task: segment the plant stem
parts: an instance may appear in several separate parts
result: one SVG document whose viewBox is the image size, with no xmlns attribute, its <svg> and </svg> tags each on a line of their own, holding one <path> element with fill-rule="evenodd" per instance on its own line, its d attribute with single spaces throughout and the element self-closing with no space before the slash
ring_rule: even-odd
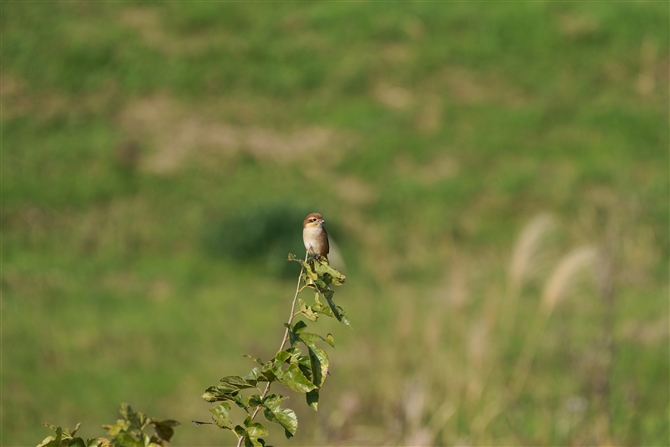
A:
<svg viewBox="0 0 670 447">
<path fill-rule="evenodd" d="M 288 326 L 292 323 L 293 319 L 295 316 L 294 311 L 297 299 L 298 296 L 302 289 L 300 287 L 301 282 L 304 271 L 304 266 L 301 265 L 301 269 L 296 289 L 292 304 L 291 309 L 290 315 L 288 321 Z M 287 327 L 284 334 L 281 345 L 277 351 L 281 351 L 285 345 L 288 339 L 289 331 L 289 326 Z M 269 391 L 271 386 L 271 382 L 268 382 L 261 396 L 262 401 L 267 395 Z M 255 408 L 250 420 L 254 420 L 260 410 L 261 406 L 260 405 Z M 241 447 L 242 443 L 244 439 L 244 436 L 240 436 L 238 439 L 237 447 Z M 306 262 L 308 258 L 308 252 L 306 252 L 305 261 Z"/>
</svg>

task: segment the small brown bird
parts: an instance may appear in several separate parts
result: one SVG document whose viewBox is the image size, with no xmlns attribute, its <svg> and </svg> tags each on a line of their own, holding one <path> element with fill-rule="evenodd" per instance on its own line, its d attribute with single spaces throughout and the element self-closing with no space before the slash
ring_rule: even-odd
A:
<svg viewBox="0 0 670 447">
<path fill-rule="evenodd" d="M 305 247 L 312 256 L 327 258 L 329 251 L 329 246 L 328 235 L 324 226 L 325 221 L 319 213 L 311 213 L 304 219 L 303 226 L 303 240 Z"/>
</svg>

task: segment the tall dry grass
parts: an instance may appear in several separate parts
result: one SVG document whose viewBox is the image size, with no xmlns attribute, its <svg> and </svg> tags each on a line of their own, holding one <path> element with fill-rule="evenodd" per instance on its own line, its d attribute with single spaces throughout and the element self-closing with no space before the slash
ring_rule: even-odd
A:
<svg viewBox="0 0 670 447">
<path fill-rule="evenodd" d="M 484 284 L 477 272 L 477 262 L 463 258 L 445 277 L 445 282 L 434 290 L 427 306 L 422 307 L 409 297 L 417 292 L 400 286 L 392 299 L 398 310 L 393 334 L 384 347 L 372 344 L 363 350 L 369 354 L 368 361 L 385 371 L 373 389 L 359 390 L 343 399 L 333 418 L 324 422 L 322 433 L 331 433 L 320 441 L 333 445 L 396 445 L 417 446 L 440 445 L 518 445 L 522 440 L 510 434 L 500 436 L 492 426 L 498 417 L 514 409 L 534 371 L 533 360 L 544 347 L 550 319 L 560 305 L 580 292 L 592 293 L 594 286 L 576 287 L 595 274 L 603 260 L 597 247 L 585 245 L 569 250 L 556 260 L 556 234 L 560 227 L 550 215 L 539 215 L 524 227 L 511 250 L 504 281 L 492 279 Z M 572 402 L 570 417 L 564 430 L 568 440 L 572 429 L 584 416 L 583 398 L 566 395 L 566 402 Z M 376 420 L 362 423 L 355 416 L 366 412 L 375 415 Z M 537 295 L 530 283 L 540 283 Z"/>
</svg>

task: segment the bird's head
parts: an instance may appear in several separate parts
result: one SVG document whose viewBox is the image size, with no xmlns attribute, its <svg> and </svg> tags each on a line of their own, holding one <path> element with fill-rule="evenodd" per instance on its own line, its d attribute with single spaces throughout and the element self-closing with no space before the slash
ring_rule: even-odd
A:
<svg viewBox="0 0 670 447">
<path fill-rule="evenodd" d="M 303 224 L 303 228 L 316 228 L 323 227 L 323 225 L 325 221 L 319 213 L 311 213 L 304 219 Z"/>
</svg>

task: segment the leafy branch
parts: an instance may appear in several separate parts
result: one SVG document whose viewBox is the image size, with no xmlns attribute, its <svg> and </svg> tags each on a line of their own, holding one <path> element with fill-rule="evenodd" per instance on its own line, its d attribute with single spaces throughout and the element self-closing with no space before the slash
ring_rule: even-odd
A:
<svg viewBox="0 0 670 447">
<path fill-rule="evenodd" d="M 174 434 L 174 427 L 180 423 L 173 420 L 164 420 L 160 421 L 154 418 L 147 417 L 144 413 L 134 411 L 130 405 L 123 403 L 118 410 L 121 416 L 115 424 L 103 425 L 108 437 L 92 438 L 85 439 L 75 436 L 80 427 L 79 422 L 73 430 L 47 423 L 42 424 L 55 432 L 55 436 L 51 435 L 44 439 L 37 447 L 144 447 L 148 446 L 157 447 L 163 447 L 168 443 Z M 153 434 L 148 433 L 149 427 L 153 428 Z"/>
<path fill-rule="evenodd" d="M 274 357 L 265 362 L 248 355 L 244 356 L 258 364 L 246 376 L 224 376 L 217 385 L 208 387 L 202 397 L 206 402 L 222 402 L 210 410 L 213 422 L 192 421 L 197 425 L 207 424 L 231 431 L 237 438 L 237 447 L 262 447 L 266 445 L 263 438 L 270 433 L 261 423 L 254 421 L 261 410 L 266 420 L 282 426 L 286 438 L 294 437 L 298 427 L 297 416 L 292 409 L 282 407 L 281 403 L 285 398 L 280 394 L 270 394 L 271 385 L 276 382 L 293 391 L 304 394 L 308 405 L 314 410 L 318 409 L 319 391 L 328 376 L 329 360 L 326 351 L 317 346 L 317 342 L 324 342 L 334 348 L 334 339 L 330 333 L 324 337 L 306 330 L 308 326 L 304 319 L 292 324 L 298 316 L 315 323 L 321 315 L 334 318 L 346 325 L 350 326 L 344 309 L 333 301 L 334 291 L 331 287 L 342 285 L 347 277 L 329 265 L 326 259 L 306 256 L 304 261 L 290 253 L 287 260 L 301 263 L 301 269 L 284 334 L 278 351 Z M 246 417 L 241 424 L 234 424 L 231 418 L 231 403 L 246 412 Z M 314 301 L 310 304 L 297 297 L 306 289 L 314 290 Z M 244 396 L 243 391 L 253 393 Z M 261 392 L 262 382 L 265 386 Z"/>
</svg>

